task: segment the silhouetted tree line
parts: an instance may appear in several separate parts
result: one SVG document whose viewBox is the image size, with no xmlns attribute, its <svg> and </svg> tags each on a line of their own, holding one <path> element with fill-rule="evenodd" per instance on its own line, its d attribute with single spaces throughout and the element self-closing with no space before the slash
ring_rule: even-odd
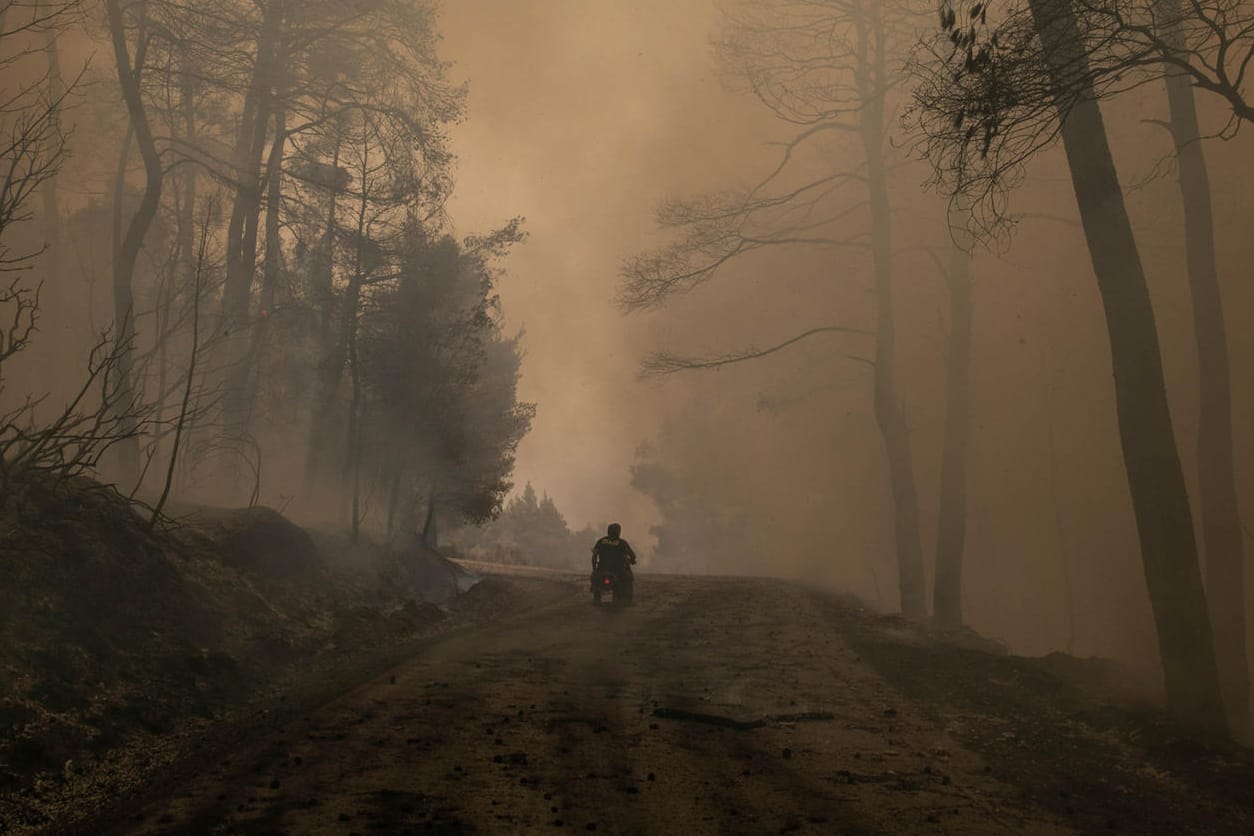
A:
<svg viewBox="0 0 1254 836">
<path fill-rule="evenodd" d="M 582 570 L 589 568 L 591 546 L 604 534 L 604 526 L 597 528 L 587 527 L 573 532 L 553 499 L 546 493 L 539 497 L 531 484 L 527 483 L 521 493 L 508 501 L 498 518 L 483 526 L 463 528 L 452 537 L 457 549 L 470 556 L 502 563 Z"/>
<path fill-rule="evenodd" d="M 0 110 L 8 184 L 0 195 L 0 252 L 6 279 L 0 299 L 0 387 L 25 350 L 53 330 L 90 355 L 85 384 L 54 410 L 54 375 L 30 376 L 22 391 L 0 391 L 0 504 L 16 498 L 22 478 L 92 475 L 150 508 L 154 525 L 172 500 L 297 503 L 313 514 L 336 517 L 356 535 L 364 525 L 390 537 L 422 533 L 436 516 L 479 523 L 494 517 L 511 485 L 514 449 L 529 428 L 534 407 L 516 399 L 521 337 L 504 334 L 496 287 L 508 249 L 525 238 L 519 218 L 484 234 L 456 237 L 444 207 L 454 187 L 445 129 L 463 116 L 465 89 L 449 81 L 439 55 L 434 5 L 424 0 L 201 2 L 106 0 L 102 2 L 0 2 L 0 57 L 6 77 L 30 79 Z M 97 54 L 68 82 L 62 74 L 65 55 Z"/>
</svg>

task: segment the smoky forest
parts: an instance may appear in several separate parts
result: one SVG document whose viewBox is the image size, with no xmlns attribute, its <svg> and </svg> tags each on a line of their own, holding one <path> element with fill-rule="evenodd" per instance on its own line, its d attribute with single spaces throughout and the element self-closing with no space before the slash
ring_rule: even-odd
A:
<svg viewBox="0 0 1254 836">
<path fill-rule="evenodd" d="M 733 833 L 1254 833 L 1254 720 L 1251 697 L 1254 484 L 1254 147 L 1254 2 L 1243 0 L 0 0 L 0 834 Z"/>
</svg>

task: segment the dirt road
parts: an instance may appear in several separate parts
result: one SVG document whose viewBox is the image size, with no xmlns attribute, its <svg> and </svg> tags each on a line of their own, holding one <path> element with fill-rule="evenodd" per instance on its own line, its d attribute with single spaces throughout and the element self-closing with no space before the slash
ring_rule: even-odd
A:
<svg viewBox="0 0 1254 836">
<path fill-rule="evenodd" d="M 861 833 L 1250 832 L 1251 812 L 1239 788 L 1207 793 L 1206 782 L 1153 765 L 1116 731 L 1092 729 L 1061 708 L 1055 713 L 1012 702 L 1008 719 L 973 706 L 991 688 L 981 653 L 952 650 L 949 677 L 920 672 L 909 654 L 926 649 L 898 624 L 780 581 L 643 576 L 638 583 L 638 604 L 628 610 L 593 609 L 581 581 L 553 577 L 557 599 L 526 614 L 447 638 L 384 676 L 204 767 L 202 774 L 161 801 L 129 814 L 117 833 L 367 834 L 372 833 L 507 833 L 566 830 L 606 833 Z M 1250 778 L 1244 753 L 1206 754 L 1235 787 Z M 909 687 L 906 669 L 947 687 L 945 698 Z M 1052 742 L 1030 741 L 1030 728 Z"/>
</svg>

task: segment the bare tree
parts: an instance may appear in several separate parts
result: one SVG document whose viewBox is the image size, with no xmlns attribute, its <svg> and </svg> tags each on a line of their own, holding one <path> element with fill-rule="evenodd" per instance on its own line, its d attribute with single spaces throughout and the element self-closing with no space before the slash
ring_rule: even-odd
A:
<svg viewBox="0 0 1254 836">
<path fill-rule="evenodd" d="M 902 77 L 897 63 L 908 53 L 910 15 L 899 8 L 868 0 L 825 0 L 809 3 L 774 2 L 733 4 L 728 10 L 729 27 L 718 48 L 728 74 L 796 132 L 770 174 L 746 192 L 715 195 L 692 201 L 667 203 L 658 213 L 661 226 L 683 230 L 684 237 L 668 248 L 627 260 L 619 301 L 628 310 L 651 307 L 706 282 L 731 261 L 764 248 L 813 247 L 870 255 L 874 304 L 871 357 L 856 355 L 873 369 L 872 396 L 875 419 L 882 438 L 890 478 L 901 609 L 912 618 L 927 616 L 919 503 L 908 427 L 896 377 L 896 319 L 894 311 L 893 263 L 896 255 L 889 180 L 894 165 L 888 139 Z M 822 140 L 851 138 L 861 153 L 860 164 L 830 170 L 795 185 L 798 158 Z M 647 370 L 708 367 L 766 354 L 797 342 L 794 338 L 764 353 L 753 349 L 713 358 L 654 357 Z M 829 327 L 812 329 L 801 336 L 832 332 Z"/>
<path fill-rule="evenodd" d="M 940 627 L 952 629 L 963 625 L 962 571 L 966 540 L 967 506 L 967 442 L 969 430 L 969 396 L 973 309 L 973 295 L 970 264 L 972 241 L 966 232 L 967 214 L 965 204 L 957 206 L 957 216 L 951 227 L 954 238 L 948 266 L 944 271 L 949 299 L 949 331 L 947 344 L 945 425 L 942 449 L 940 500 L 938 511 L 936 554 L 933 596 L 933 617 Z"/>
<path fill-rule="evenodd" d="M 1205 560 L 1207 591 L 1215 632 L 1216 651 L 1224 699 L 1233 729 L 1243 735 L 1250 731 L 1249 705 L 1250 693 L 1246 640 L 1244 550 L 1235 481 L 1230 374 L 1227 334 L 1215 247 L 1211 192 L 1193 90 L 1196 76 L 1172 57 L 1199 53 L 1190 50 L 1178 0 L 1161 0 L 1162 42 L 1176 51 L 1164 55 L 1164 70 L 1169 110 L 1169 126 L 1175 149 L 1183 215 L 1188 282 L 1191 294 L 1198 366 L 1199 412 L 1196 445 L 1200 489 L 1201 531 Z M 1213 67 L 1227 90 L 1238 89 L 1244 72 L 1243 65 L 1234 81 L 1229 79 L 1221 39 Z M 1245 61 L 1254 53 L 1254 40 L 1247 45 Z M 1221 28 L 1218 37 L 1222 39 L 1229 31 Z"/>
<path fill-rule="evenodd" d="M 121 401 L 123 391 L 114 380 L 122 367 L 122 357 L 130 352 L 130 346 L 119 344 L 112 334 L 105 332 L 90 352 L 84 381 L 71 399 L 48 421 L 35 423 L 36 408 L 43 405 L 45 398 L 28 397 L 18 406 L 0 414 L 0 505 L 20 500 L 34 492 L 56 490 L 79 477 L 97 474 L 102 457 L 116 445 L 133 440 L 148 427 L 150 411 L 134 400 Z"/>
<path fill-rule="evenodd" d="M 116 400 L 123 404 L 133 404 L 136 390 L 131 353 L 134 340 L 135 306 L 132 285 L 137 260 L 148 230 L 159 209 L 164 176 L 164 168 L 156 145 L 142 93 L 142 76 L 147 45 L 147 2 L 139 2 L 135 24 L 137 45 L 133 64 L 128 39 L 129 28 L 120 0 L 106 0 L 106 9 L 118 80 L 128 113 L 130 126 L 144 163 L 145 177 L 144 193 L 115 254 L 113 267 L 114 333 L 118 348 L 116 353 L 118 366 L 114 382 L 118 389 Z M 119 483 L 133 490 L 139 480 L 139 454 L 137 433 L 128 433 L 119 443 Z"/>
<path fill-rule="evenodd" d="M 1099 90 L 1106 86 L 1125 87 L 1160 77 L 1175 78 L 1182 89 L 1197 89 L 1220 97 L 1231 115 L 1225 134 L 1234 130 L 1239 122 L 1254 121 L 1254 108 L 1245 91 L 1254 51 L 1254 5 L 1237 0 L 1077 0 L 1077 12 L 1083 23 L 1085 36 L 1093 46 L 1090 70 Z"/>
<path fill-rule="evenodd" d="M 1015 25 L 986 38 L 984 8 L 978 4 L 967 10 L 948 5 L 941 9 L 942 30 L 953 49 L 936 51 L 942 60 L 937 72 L 920 87 L 926 152 L 953 192 L 984 199 L 1006 186 L 1006 175 L 1019 169 L 1033 153 L 1060 135 L 1066 152 L 1080 214 L 1105 311 L 1112 356 L 1119 430 L 1171 711 L 1184 721 L 1202 728 L 1225 728 L 1210 620 L 1203 588 L 1189 503 L 1167 403 L 1155 316 L 1098 105 L 1089 48 L 1072 5 L 1065 0 L 1028 0 L 1029 18 L 1010 16 Z"/>
<path fill-rule="evenodd" d="M 156 525 L 173 487 L 183 433 L 192 417 L 193 390 L 196 379 L 198 354 L 200 349 L 200 312 L 202 283 L 207 267 L 207 254 L 209 239 L 209 226 L 213 215 L 212 206 L 206 211 L 200 231 L 199 246 L 195 262 L 192 293 L 191 338 L 190 354 L 185 375 L 185 381 L 178 414 L 175 420 L 175 424 L 163 487 L 160 495 L 153 507 L 149 523 L 150 528 Z"/>
</svg>

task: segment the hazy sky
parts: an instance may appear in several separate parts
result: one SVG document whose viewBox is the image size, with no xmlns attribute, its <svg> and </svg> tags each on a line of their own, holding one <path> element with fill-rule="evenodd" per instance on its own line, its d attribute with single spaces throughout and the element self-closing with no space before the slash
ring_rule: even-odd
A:
<svg viewBox="0 0 1254 836">
<path fill-rule="evenodd" d="M 454 62 L 452 76 L 470 82 L 469 115 L 453 134 L 460 159 L 457 191 L 450 207 L 461 232 L 482 229 L 520 213 L 532 238 L 512 256 L 501 293 L 510 326 L 527 329 L 521 396 L 540 405 L 532 432 L 520 448 L 516 477 L 520 486 L 528 480 L 553 496 L 573 527 L 618 518 L 637 532 L 653 517 L 651 504 L 626 486 L 635 447 L 654 432 L 648 385 L 634 380 L 639 358 L 647 351 L 645 319 L 621 316 L 612 304 L 621 259 L 653 241 L 653 207 L 665 194 L 701 191 L 737 175 L 735 156 L 763 141 L 744 125 L 763 122 L 747 102 L 724 91 L 715 73 L 710 46 L 719 19 L 710 0 L 550 0 L 522 3 L 511 0 L 459 0 L 444 7 L 442 54 Z"/>
</svg>

